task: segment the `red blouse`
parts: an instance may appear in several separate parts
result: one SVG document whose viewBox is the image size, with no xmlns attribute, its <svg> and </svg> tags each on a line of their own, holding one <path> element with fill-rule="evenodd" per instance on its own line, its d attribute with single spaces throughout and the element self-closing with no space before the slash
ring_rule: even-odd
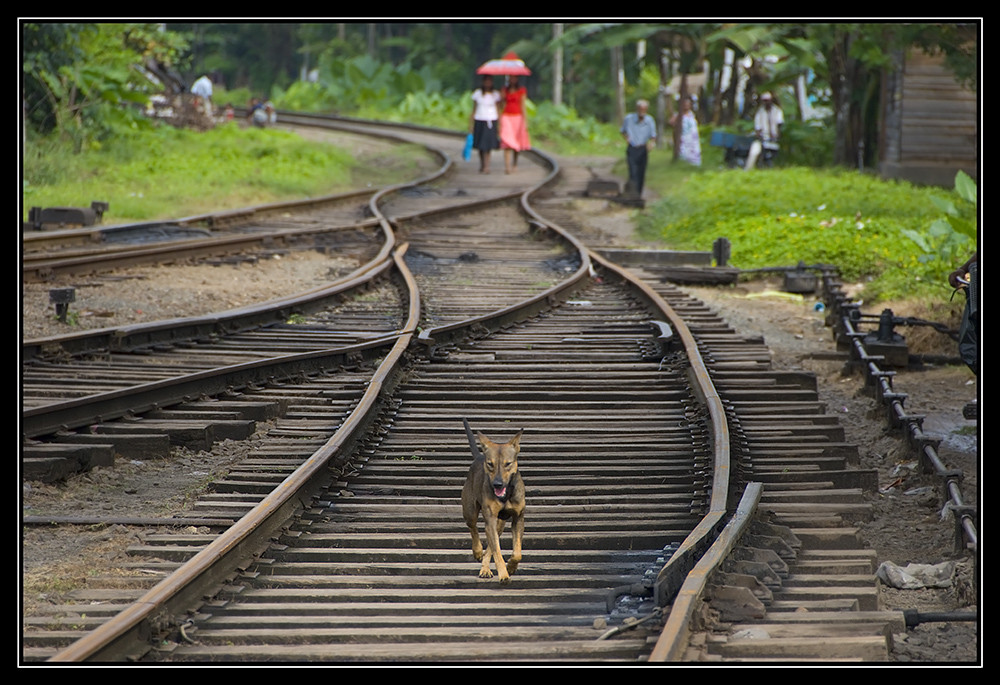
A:
<svg viewBox="0 0 1000 685">
<path fill-rule="evenodd" d="M 503 114 L 523 114 L 522 105 L 523 100 L 526 95 L 526 88 L 523 85 L 515 90 L 511 90 L 503 87 L 502 92 L 505 102 Z"/>
</svg>

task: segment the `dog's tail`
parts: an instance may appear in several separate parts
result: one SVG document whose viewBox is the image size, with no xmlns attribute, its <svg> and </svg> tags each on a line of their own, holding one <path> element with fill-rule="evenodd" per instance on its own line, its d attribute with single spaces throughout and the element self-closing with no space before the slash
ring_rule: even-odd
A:
<svg viewBox="0 0 1000 685">
<path fill-rule="evenodd" d="M 468 441 L 472 452 L 473 459 L 478 459 L 481 455 L 477 442 L 468 422 L 467 419 L 463 418 L 463 422 Z"/>
</svg>

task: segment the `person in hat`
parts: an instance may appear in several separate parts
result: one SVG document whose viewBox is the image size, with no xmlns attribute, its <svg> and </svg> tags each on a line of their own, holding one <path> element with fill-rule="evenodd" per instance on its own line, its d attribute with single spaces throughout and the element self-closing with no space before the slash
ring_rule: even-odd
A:
<svg viewBox="0 0 1000 685">
<path fill-rule="evenodd" d="M 530 149 L 530 138 L 527 130 L 526 115 L 524 104 L 527 92 L 526 88 L 519 83 L 519 77 L 511 74 L 508 78 L 507 84 L 500 90 L 503 100 L 503 107 L 500 117 L 500 143 L 504 153 L 505 172 L 509 174 L 516 170 L 519 152 Z"/>
<path fill-rule="evenodd" d="M 784 121 L 782 111 L 775 101 L 772 93 L 766 92 L 760 96 L 760 104 L 754 118 L 754 125 L 756 138 L 751 145 L 744 169 L 748 170 L 755 167 L 757 160 L 764 149 L 775 151 L 778 149 L 778 142 Z"/>
<path fill-rule="evenodd" d="M 489 173 L 491 151 L 500 148 L 499 135 L 499 115 L 502 99 L 501 93 L 494 88 L 492 76 L 487 74 L 482 76 L 481 87 L 475 90 L 472 95 L 474 106 L 470 119 L 469 131 L 473 134 L 473 147 L 479 152 L 480 160 L 480 173 Z"/>
</svg>

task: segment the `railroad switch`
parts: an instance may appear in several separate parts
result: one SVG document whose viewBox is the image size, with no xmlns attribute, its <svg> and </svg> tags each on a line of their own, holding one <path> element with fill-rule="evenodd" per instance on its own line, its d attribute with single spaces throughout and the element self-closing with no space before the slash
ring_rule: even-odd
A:
<svg viewBox="0 0 1000 685">
<path fill-rule="evenodd" d="M 717 267 L 722 267 L 726 266 L 731 255 L 731 243 L 727 238 L 721 237 L 713 241 L 712 250 L 712 255 Z"/>
<path fill-rule="evenodd" d="M 585 195 L 589 197 L 606 198 L 615 198 L 621 194 L 621 188 L 618 182 L 614 180 L 594 178 L 589 181 L 586 188 Z"/>
<path fill-rule="evenodd" d="M 811 294 L 816 291 L 817 283 L 817 276 L 806 269 L 803 262 L 800 262 L 795 270 L 785 271 L 783 289 L 785 292 L 798 294 Z"/>
<path fill-rule="evenodd" d="M 33 230 L 41 230 L 48 227 L 54 227 L 65 228 L 90 226 L 100 223 L 109 206 L 107 202 L 94 201 L 89 208 L 75 207 L 58 207 L 48 208 L 34 207 L 30 208 L 27 225 Z"/>
<path fill-rule="evenodd" d="M 57 318 L 62 323 L 66 323 L 70 303 L 75 302 L 75 288 L 58 288 L 49 290 L 49 296 L 50 302 L 54 304 Z"/>
<path fill-rule="evenodd" d="M 905 338 L 894 331 L 894 325 L 904 322 L 895 317 L 890 309 L 884 309 L 879 318 L 879 323 L 877 331 L 869 334 L 864 338 L 864 344 L 869 353 L 882 356 L 887 364 L 897 367 L 906 367 L 909 362 L 908 348 L 905 342 Z"/>
</svg>

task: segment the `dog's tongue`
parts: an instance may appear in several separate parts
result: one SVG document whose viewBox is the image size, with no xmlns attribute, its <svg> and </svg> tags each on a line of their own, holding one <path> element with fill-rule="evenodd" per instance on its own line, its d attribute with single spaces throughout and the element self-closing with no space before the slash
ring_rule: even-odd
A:
<svg viewBox="0 0 1000 685">
<path fill-rule="evenodd" d="M 494 492 L 497 498 L 501 498 L 505 495 L 506 491 L 506 486 L 494 486 Z"/>
</svg>

